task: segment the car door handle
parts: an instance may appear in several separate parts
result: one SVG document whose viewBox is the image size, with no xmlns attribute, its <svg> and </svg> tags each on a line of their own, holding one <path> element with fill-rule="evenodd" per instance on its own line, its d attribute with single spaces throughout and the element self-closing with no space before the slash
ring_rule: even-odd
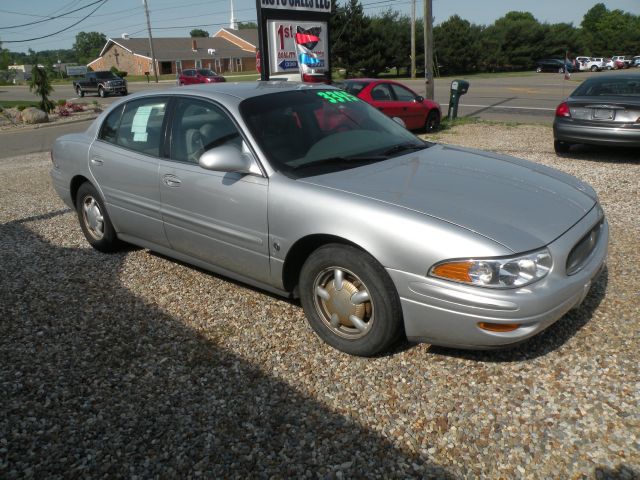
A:
<svg viewBox="0 0 640 480">
<path fill-rule="evenodd" d="M 177 187 L 181 185 L 181 180 L 177 177 L 173 175 L 169 174 L 163 176 L 163 181 L 167 186 L 172 187 Z"/>
<path fill-rule="evenodd" d="M 102 158 L 98 157 L 92 157 L 90 161 L 92 165 L 94 165 L 98 166 L 103 165 L 104 162 Z"/>
</svg>

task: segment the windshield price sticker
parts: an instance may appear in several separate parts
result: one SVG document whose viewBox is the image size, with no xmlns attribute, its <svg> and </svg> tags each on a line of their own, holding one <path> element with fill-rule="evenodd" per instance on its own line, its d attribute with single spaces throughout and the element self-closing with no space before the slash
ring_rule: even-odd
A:
<svg viewBox="0 0 640 480">
<path fill-rule="evenodd" d="M 342 103 L 358 101 L 358 98 L 346 92 L 340 91 L 323 91 L 316 94 L 325 99 L 331 103 Z"/>
</svg>

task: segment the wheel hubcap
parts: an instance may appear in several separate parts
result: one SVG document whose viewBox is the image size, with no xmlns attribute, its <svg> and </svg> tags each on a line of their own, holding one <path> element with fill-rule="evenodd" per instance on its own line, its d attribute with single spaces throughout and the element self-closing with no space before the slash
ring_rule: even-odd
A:
<svg viewBox="0 0 640 480">
<path fill-rule="evenodd" d="M 354 274 L 348 270 L 336 267 L 323 270 L 316 278 L 314 284 L 314 303 L 317 311 L 324 324 L 334 333 L 344 338 L 353 339 L 361 338 L 368 333 L 374 320 L 372 303 L 370 294 L 364 283 Z"/>
<path fill-rule="evenodd" d="M 99 205 L 93 197 L 87 196 L 83 202 L 83 216 L 85 224 L 91 236 L 97 240 L 101 240 L 104 235 L 104 219 L 101 211 Z"/>
</svg>

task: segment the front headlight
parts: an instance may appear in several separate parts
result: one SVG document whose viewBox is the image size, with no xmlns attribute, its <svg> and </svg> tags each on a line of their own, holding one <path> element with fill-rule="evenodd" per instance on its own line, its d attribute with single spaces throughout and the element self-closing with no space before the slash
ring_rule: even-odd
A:
<svg viewBox="0 0 640 480">
<path fill-rule="evenodd" d="M 524 286 L 544 278 L 552 267 L 552 259 L 549 250 L 545 248 L 528 254 L 505 258 L 493 258 L 444 261 L 432 266 L 429 271 L 429 276 L 476 286 L 492 288 L 515 288 Z"/>
</svg>

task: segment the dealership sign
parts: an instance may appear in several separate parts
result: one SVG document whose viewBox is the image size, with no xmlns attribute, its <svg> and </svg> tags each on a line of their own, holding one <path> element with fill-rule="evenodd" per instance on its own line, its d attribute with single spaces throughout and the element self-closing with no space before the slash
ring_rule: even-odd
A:
<svg viewBox="0 0 640 480">
<path fill-rule="evenodd" d="M 307 75 L 330 78 L 330 67 L 328 37 L 329 20 L 331 12 L 331 0 L 256 0 L 259 36 L 259 61 L 262 80 L 266 80 L 273 74 L 299 71 L 303 79 Z"/>
<path fill-rule="evenodd" d="M 303 73 L 313 73 L 324 72 L 328 64 L 327 39 L 327 22 L 282 21 L 268 20 L 267 24 L 270 48 L 269 64 L 271 74 L 277 73 L 299 71 Z"/>
<path fill-rule="evenodd" d="M 331 9 L 331 4 L 330 0 L 261 0 L 261 7 L 264 9 L 295 10 L 300 11 L 313 12 L 330 13 Z"/>
</svg>

